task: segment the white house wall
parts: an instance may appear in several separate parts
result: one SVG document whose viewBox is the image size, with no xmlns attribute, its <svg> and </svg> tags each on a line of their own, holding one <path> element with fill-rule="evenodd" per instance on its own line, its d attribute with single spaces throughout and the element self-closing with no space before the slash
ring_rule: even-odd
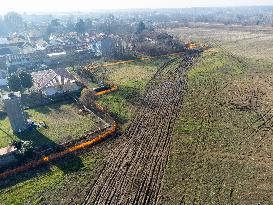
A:
<svg viewBox="0 0 273 205">
<path fill-rule="evenodd" d="M 76 85 L 78 84 L 72 83 L 74 84 L 64 85 L 66 86 L 54 87 L 48 87 L 43 89 L 42 91 L 45 95 L 50 96 L 57 94 L 61 94 L 66 93 L 73 92 L 77 91 L 81 89 L 81 86 Z"/>
</svg>

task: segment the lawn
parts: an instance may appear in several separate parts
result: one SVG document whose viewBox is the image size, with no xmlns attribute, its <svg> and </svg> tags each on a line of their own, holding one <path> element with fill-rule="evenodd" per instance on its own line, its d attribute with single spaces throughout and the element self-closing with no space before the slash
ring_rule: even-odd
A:
<svg viewBox="0 0 273 205">
<path fill-rule="evenodd" d="M 32 119 L 33 121 L 38 123 L 42 121 L 45 121 L 49 128 L 37 128 L 37 130 L 33 130 L 22 135 L 16 135 L 12 134 L 12 132 L 9 121 L 6 115 L 3 114 L 0 121 L 0 147 L 4 147 L 11 143 L 14 140 L 18 140 L 20 139 L 33 141 L 34 145 L 37 146 L 57 143 L 58 144 L 70 141 L 78 138 L 88 131 L 96 129 L 98 120 L 88 115 L 83 116 L 79 114 L 79 108 L 73 103 L 65 103 L 59 102 L 51 105 L 39 107 L 34 109 L 29 109 L 25 111 L 29 119 Z"/>
</svg>

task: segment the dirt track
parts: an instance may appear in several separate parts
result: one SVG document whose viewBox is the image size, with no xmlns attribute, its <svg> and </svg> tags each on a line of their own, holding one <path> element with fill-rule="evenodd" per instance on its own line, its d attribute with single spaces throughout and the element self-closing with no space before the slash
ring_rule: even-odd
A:
<svg viewBox="0 0 273 205">
<path fill-rule="evenodd" d="M 193 59 L 185 56 L 174 59 L 161 67 L 149 83 L 146 93 L 142 99 L 140 108 L 133 122 L 123 136 L 124 142 L 113 151 L 112 155 L 109 156 L 106 164 L 97 180 L 91 187 L 83 203 L 84 204 L 150 204 L 156 204 L 166 164 L 168 159 L 172 136 L 172 131 L 175 120 L 180 108 L 184 92 L 186 88 L 186 82 L 185 71 L 191 67 Z"/>
</svg>

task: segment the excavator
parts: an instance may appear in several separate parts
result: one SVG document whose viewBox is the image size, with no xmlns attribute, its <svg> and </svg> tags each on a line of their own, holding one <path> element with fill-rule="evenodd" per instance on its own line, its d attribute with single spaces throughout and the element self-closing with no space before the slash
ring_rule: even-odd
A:
<svg viewBox="0 0 273 205">
<path fill-rule="evenodd" d="M 199 48 L 198 47 L 198 45 L 196 43 L 190 42 L 186 44 L 186 48 L 190 50 L 195 49 Z"/>
<path fill-rule="evenodd" d="M 205 43 L 197 43 L 193 42 L 189 42 L 185 44 L 187 50 L 197 51 L 208 52 L 217 52 L 216 49 L 212 48 L 209 44 Z"/>
</svg>

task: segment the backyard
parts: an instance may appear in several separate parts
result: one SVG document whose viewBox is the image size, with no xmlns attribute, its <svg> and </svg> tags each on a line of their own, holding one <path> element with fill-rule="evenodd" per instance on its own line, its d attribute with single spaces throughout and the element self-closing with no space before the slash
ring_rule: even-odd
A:
<svg viewBox="0 0 273 205">
<path fill-rule="evenodd" d="M 20 135 L 13 135 L 10 124 L 8 119 L 6 115 L 2 114 L 0 122 L 0 147 L 4 147 L 10 144 L 14 140 L 32 140 L 35 146 L 47 145 L 53 143 L 59 144 L 71 141 L 80 138 L 82 135 L 91 130 L 95 130 L 99 125 L 99 119 L 89 115 L 83 115 L 79 113 L 79 109 L 75 103 L 67 102 L 60 102 L 49 105 L 26 110 L 27 117 L 37 123 L 44 121 L 48 127 L 47 129 L 43 127 L 32 130 Z"/>
</svg>

